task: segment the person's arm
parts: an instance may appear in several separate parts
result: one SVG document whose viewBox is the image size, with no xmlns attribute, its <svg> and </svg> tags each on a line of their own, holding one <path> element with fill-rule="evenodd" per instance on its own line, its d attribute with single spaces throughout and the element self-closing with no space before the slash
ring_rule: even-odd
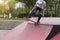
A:
<svg viewBox="0 0 60 40">
<path fill-rule="evenodd" d="M 30 12 L 30 13 L 35 9 L 36 5 L 37 4 L 35 4 L 31 11 Z"/>
<path fill-rule="evenodd" d="M 43 7 L 45 11 L 46 9 L 46 2 L 44 0 Z M 42 15 L 44 16 L 44 10 Z"/>
<path fill-rule="evenodd" d="M 44 9 L 46 9 L 46 2 L 44 0 L 43 5 Z"/>
<path fill-rule="evenodd" d="M 44 17 L 44 12 L 43 10 L 42 16 Z"/>
<path fill-rule="evenodd" d="M 45 11 L 46 9 L 46 5 L 43 5 L 44 9 Z"/>
</svg>

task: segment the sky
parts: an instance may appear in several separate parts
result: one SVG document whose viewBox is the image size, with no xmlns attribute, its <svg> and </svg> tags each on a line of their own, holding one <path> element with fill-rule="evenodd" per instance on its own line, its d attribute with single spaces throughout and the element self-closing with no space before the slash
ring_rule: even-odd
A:
<svg viewBox="0 0 60 40">
<path fill-rule="evenodd" d="M 25 4 L 21 2 L 19 2 L 15 4 L 15 9 L 20 8 L 18 7 L 24 8 L 24 6 Z"/>
</svg>

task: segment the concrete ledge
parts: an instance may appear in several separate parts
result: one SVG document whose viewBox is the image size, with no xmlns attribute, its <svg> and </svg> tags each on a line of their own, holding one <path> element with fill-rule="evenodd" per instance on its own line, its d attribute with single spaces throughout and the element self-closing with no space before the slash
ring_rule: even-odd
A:
<svg viewBox="0 0 60 40">
<path fill-rule="evenodd" d="M 51 25 L 60 25 L 60 17 L 42 17 L 40 21 L 40 24 L 43 24 L 48 25 L 46 24 Z M 32 17 L 31 20 L 37 21 L 38 17 Z"/>
</svg>

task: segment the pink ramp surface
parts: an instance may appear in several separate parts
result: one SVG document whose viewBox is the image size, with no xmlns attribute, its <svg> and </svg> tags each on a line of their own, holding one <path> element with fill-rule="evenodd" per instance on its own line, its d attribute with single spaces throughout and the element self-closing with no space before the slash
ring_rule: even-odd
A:
<svg viewBox="0 0 60 40">
<path fill-rule="evenodd" d="M 26 22 L 25 22 L 21 24 L 16 27 L 8 32 L 8 33 L 5 34 L 0 37 L 0 40 L 45 40 L 48 35 L 50 32 L 53 26 L 49 25 L 42 25 L 34 26 L 33 24 L 29 24 Z"/>
<path fill-rule="evenodd" d="M 60 40 L 60 33 L 59 33 L 50 40 Z"/>
</svg>

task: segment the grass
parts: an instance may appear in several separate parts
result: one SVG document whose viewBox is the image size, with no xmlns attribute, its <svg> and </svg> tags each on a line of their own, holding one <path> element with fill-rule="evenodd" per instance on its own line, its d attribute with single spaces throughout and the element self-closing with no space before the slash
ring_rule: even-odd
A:
<svg viewBox="0 0 60 40">
<path fill-rule="evenodd" d="M 0 20 L 23 20 L 23 18 L 0 18 Z"/>
</svg>

